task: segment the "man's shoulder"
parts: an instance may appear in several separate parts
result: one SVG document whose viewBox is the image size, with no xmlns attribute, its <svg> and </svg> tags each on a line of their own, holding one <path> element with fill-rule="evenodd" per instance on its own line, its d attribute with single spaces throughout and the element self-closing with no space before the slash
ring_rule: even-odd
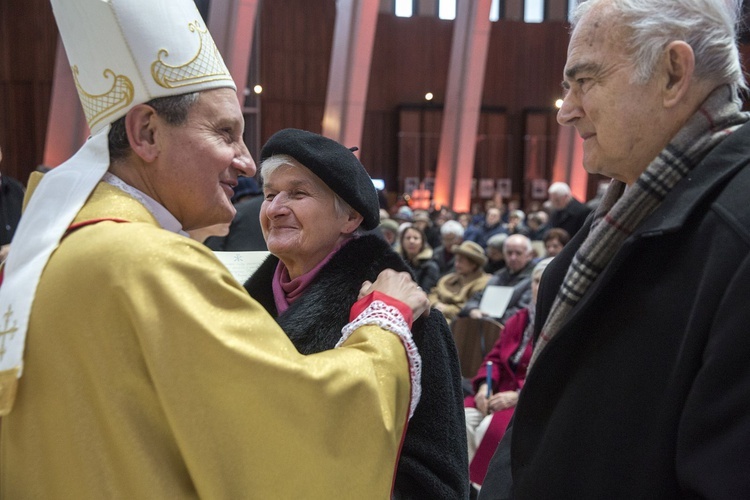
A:
<svg viewBox="0 0 750 500">
<path fill-rule="evenodd" d="M 24 185 L 19 181 L 14 178 L 4 175 L 3 174 L 0 182 L 5 186 L 7 186 L 7 189 L 12 192 L 24 194 L 23 193 L 25 190 Z"/>
<path fill-rule="evenodd" d="M 137 266 L 158 260 L 163 263 L 172 257 L 188 254 L 195 256 L 200 253 L 209 254 L 211 250 L 196 241 L 148 223 L 104 219 L 94 221 L 75 230 L 64 239 L 58 252 L 68 260 L 83 259 L 88 262 L 106 262 L 108 266 L 117 263 L 114 267 L 123 266 Z"/>
<path fill-rule="evenodd" d="M 565 210 L 572 214 L 578 215 L 581 214 L 588 214 L 592 209 L 575 198 L 571 198 L 570 203 L 566 206 Z"/>
<path fill-rule="evenodd" d="M 716 197 L 713 203 L 714 211 L 718 213 L 726 222 L 735 228 L 735 230 L 742 234 L 745 240 L 750 242 L 750 205 L 747 201 L 748 197 L 747 188 L 750 184 L 750 162 L 741 169 Z"/>
</svg>

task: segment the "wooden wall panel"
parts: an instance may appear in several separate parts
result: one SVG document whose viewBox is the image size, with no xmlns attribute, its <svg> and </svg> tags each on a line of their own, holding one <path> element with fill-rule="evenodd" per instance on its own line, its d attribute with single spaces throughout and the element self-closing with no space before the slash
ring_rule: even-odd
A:
<svg viewBox="0 0 750 500">
<path fill-rule="evenodd" d="M 0 146 L 3 152 L 2 172 L 25 183 L 30 173 L 42 162 L 56 47 L 57 32 L 48 0 L 1 0 L 0 5 Z"/>
<path fill-rule="evenodd" d="M 261 96 L 261 143 L 265 142 L 272 134 L 282 128 L 293 127 L 320 133 L 322 129 L 322 121 L 326 94 L 335 20 L 335 0 L 286 0 L 262 2 L 259 12 L 260 77 L 264 90 Z"/>
</svg>

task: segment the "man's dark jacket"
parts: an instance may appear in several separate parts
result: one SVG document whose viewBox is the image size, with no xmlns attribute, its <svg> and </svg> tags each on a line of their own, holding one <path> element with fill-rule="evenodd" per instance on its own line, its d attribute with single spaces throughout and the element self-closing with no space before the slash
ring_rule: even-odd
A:
<svg viewBox="0 0 750 500">
<path fill-rule="evenodd" d="M 6 175 L 2 175 L 0 179 L 0 245 L 10 244 L 20 220 L 25 190 L 22 184 L 18 181 Z"/>
<path fill-rule="evenodd" d="M 412 329 L 414 339 L 422 359 L 422 397 L 407 428 L 396 475 L 394 494 L 397 499 L 466 499 L 469 494 L 468 461 L 460 367 L 451 332 L 442 314 L 433 310 L 428 318 L 416 319 Z M 384 240 L 374 235 L 365 235 L 344 245 L 321 270 L 304 294 L 279 317 L 275 305 L 271 285 L 278 259 L 271 255 L 244 285 L 248 291 L 277 321 L 301 353 L 308 354 L 332 349 L 341 336 L 341 329 L 348 321 L 350 307 L 357 299 L 362 282 L 366 280 L 374 281 L 380 272 L 387 268 L 408 272 L 408 266 L 390 247 Z"/>
<path fill-rule="evenodd" d="M 745 125 L 716 147 L 666 198 L 627 240 L 568 317 L 558 334 L 550 341 L 527 376 L 511 430 L 493 458 L 480 500 L 508 497 L 508 461 L 512 472 L 513 497 L 535 499 L 556 498 L 750 498 L 750 198 L 750 125 Z M 571 259 L 590 229 L 591 220 L 544 272 L 537 303 L 537 330 L 544 322 Z"/>
<path fill-rule="evenodd" d="M 553 212 L 550 217 L 549 225 L 552 227 L 561 228 L 568 232 L 571 237 L 575 235 L 583 225 L 591 210 L 590 208 L 580 202 L 576 199 L 571 197 L 569 203 L 562 209 Z"/>
<path fill-rule="evenodd" d="M 257 195 L 243 200 L 235 205 L 236 213 L 229 229 L 229 233 L 223 237 L 211 237 L 206 240 L 205 245 L 216 251 L 259 251 L 268 250 L 262 232 L 259 217 L 261 206 L 264 199 L 263 195 Z"/>
</svg>

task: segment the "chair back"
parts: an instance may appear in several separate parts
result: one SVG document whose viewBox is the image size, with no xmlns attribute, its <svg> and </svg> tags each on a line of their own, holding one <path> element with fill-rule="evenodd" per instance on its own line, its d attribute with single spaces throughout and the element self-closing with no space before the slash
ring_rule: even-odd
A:
<svg viewBox="0 0 750 500">
<path fill-rule="evenodd" d="M 466 317 L 460 317 L 455 319 L 451 325 L 451 329 L 458 353 L 461 371 L 464 378 L 470 379 L 474 377 L 485 356 L 492 348 L 502 332 L 503 325 L 489 318 L 477 319 Z"/>
</svg>

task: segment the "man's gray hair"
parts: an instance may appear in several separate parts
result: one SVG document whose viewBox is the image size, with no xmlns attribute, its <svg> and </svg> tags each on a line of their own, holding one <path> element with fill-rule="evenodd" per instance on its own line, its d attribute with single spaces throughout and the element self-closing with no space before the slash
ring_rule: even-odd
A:
<svg viewBox="0 0 750 500">
<path fill-rule="evenodd" d="M 555 182 L 550 186 L 548 190 L 548 194 L 553 195 L 566 196 L 571 195 L 571 190 L 568 184 L 561 182 Z"/>
<path fill-rule="evenodd" d="M 492 248 L 499 251 L 502 251 L 505 242 L 508 236 L 506 233 L 499 233 L 492 236 L 487 240 L 486 244 L 486 248 Z"/>
<path fill-rule="evenodd" d="M 581 17 L 593 7 L 606 1 L 606 17 L 618 16 L 623 26 L 633 31 L 626 41 L 626 50 L 632 57 L 635 67 L 633 83 L 645 83 L 650 79 L 663 51 L 671 41 L 682 40 L 691 46 L 695 55 L 695 75 L 699 80 L 731 85 L 737 96 L 740 89 L 747 89 L 737 46 L 737 30 L 741 14 L 741 0 L 587 0 L 578 5 L 571 19 L 572 27 L 576 26 Z"/>
<path fill-rule="evenodd" d="M 463 238 L 465 230 L 463 226 L 458 222 L 454 220 L 448 220 L 441 226 L 440 231 L 441 235 L 444 236 L 453 235 L 458 237 Z"/>
<path fill-rule="evenodd" d="M 156 111 L 157 115 L 166 121 L 169 125 L 176 126 L 182 125 L 187 119 L 190 109 L 197 101 L 199 96 L 199 92 L 190 93 L 174 96 L 170 96 L 153 99 L 145 103 L 150 106 Z M 108 136 L 108 142 L 110 163 L 114 163 L 127 157 L 131 150 L 127 135 L 125 124 L 125 115 L 112 123 Z"/>
<path fill-rule="evenodd" d="M 508 236 L 505 240 L 503 244 L 503 251 L 505 251 L 505 247 L 509 244 L 509 241 L 513 241 L 522 242 L 526 248 L 526 252 L 527 254 L 532 252 L 533 248 L 531 241 L 528 237 L 522 234 L 514 234 Z"/>
</svg>

